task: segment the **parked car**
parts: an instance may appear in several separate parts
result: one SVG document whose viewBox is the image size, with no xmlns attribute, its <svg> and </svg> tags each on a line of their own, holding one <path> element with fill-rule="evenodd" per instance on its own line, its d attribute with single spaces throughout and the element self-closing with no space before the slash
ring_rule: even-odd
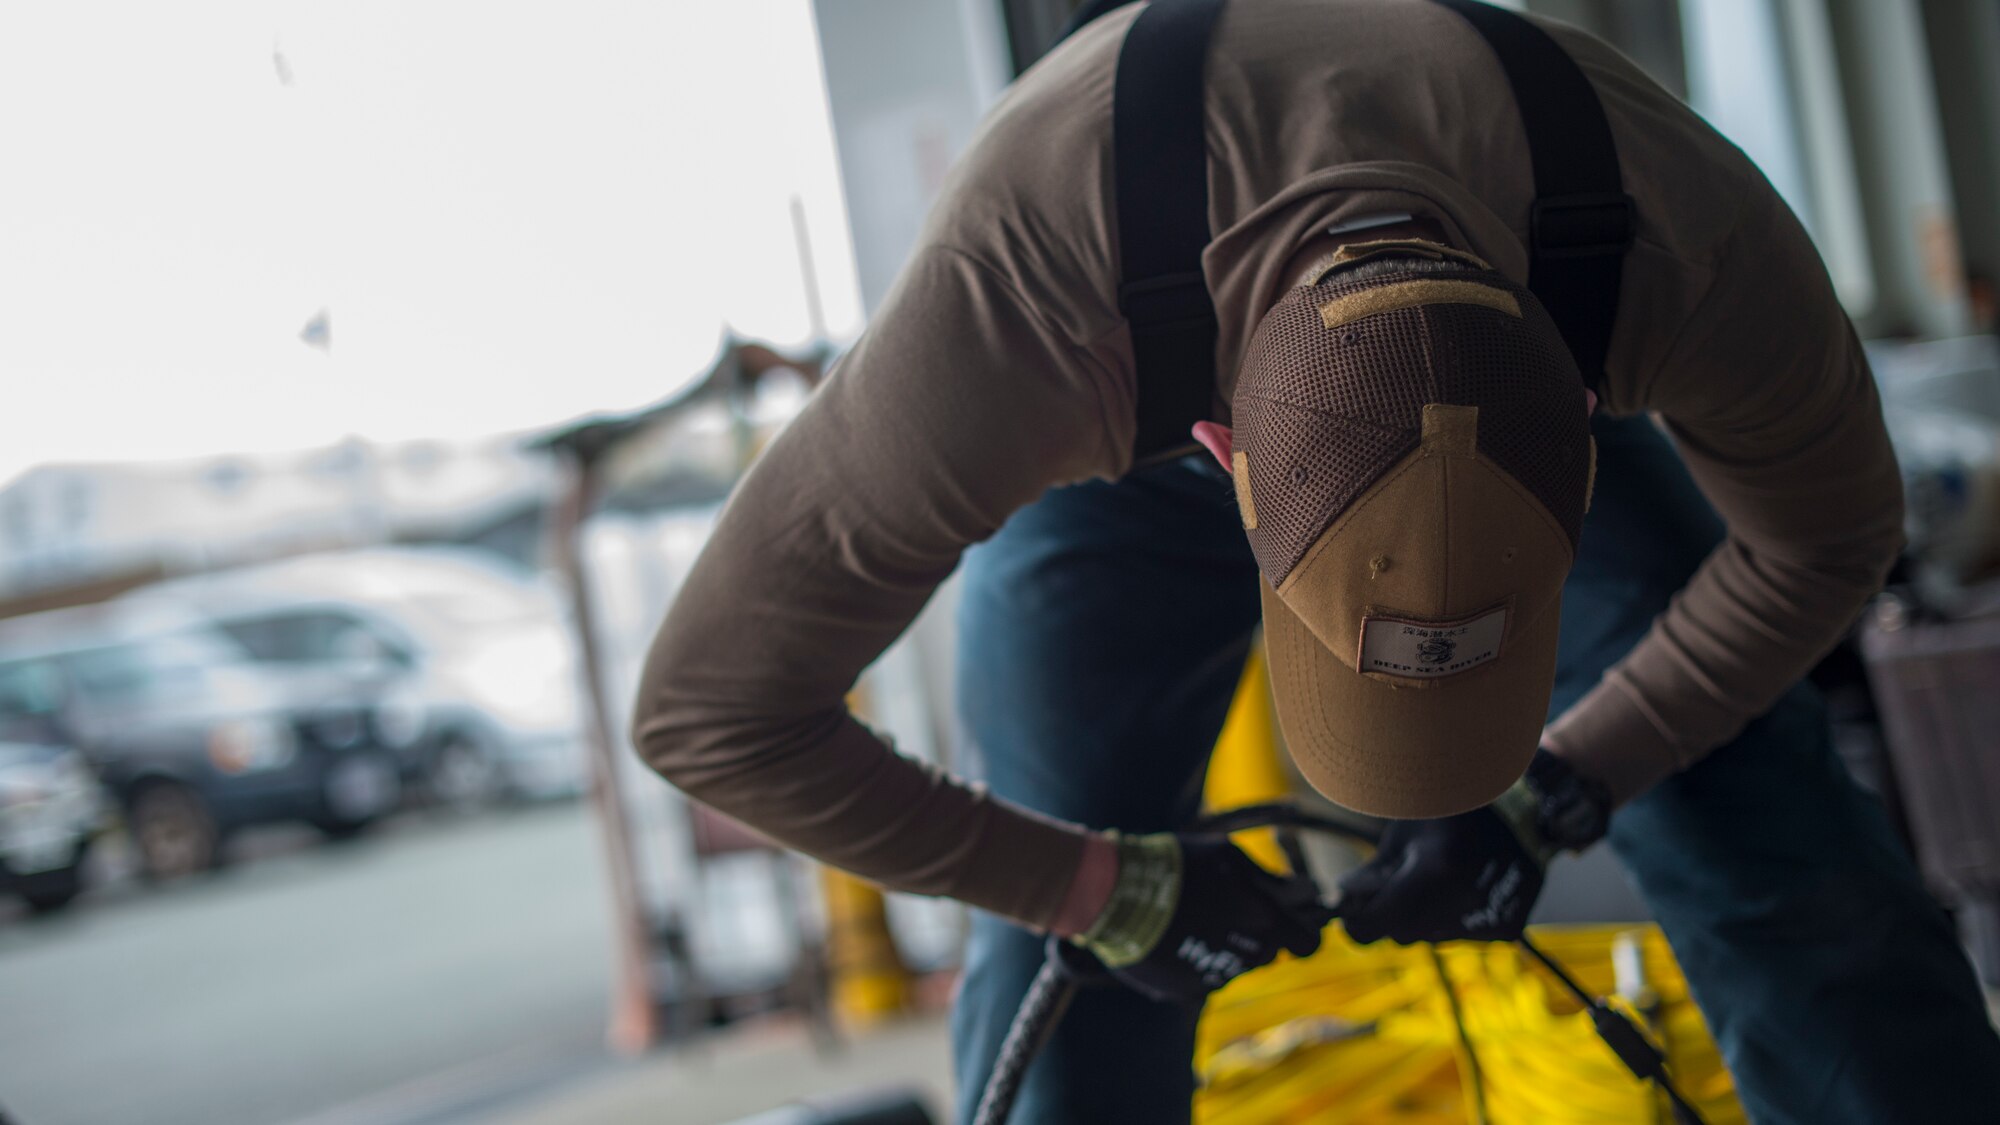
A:
<svg viewBox="0 0 2000 1125">
<path fill-rule="evenodd" d="M 160 880 L 181 877 L 215 865 L 231 832 L 256 824 L 302 819 L 334 838 L 354 835 L 394 808 L 400 795 L 396 758 L 379 741 L 374 706 L 366 693 L 343 681 L 274 677 L 222 631 L 195 616 L 113 605 L 53 611 L 0 623 L 0 739 L 73 746 L 83 754 L 120 808 L 146 874 Z"/>
<path fill-rule="evenodd" d="M 385 717 L 405 755 L 406 776 L 442 805 L 473 808 L 499 799 L 542 799 L 579 794 L 586 779 L 578 673 L 564 615 L 549 589 L 474 551 L 434 548 L 376 548 L 304 557 L 168 582 L 145 593 L 204 614 L 263 663 L 312 675 L 338 676 L 383 693 Z"/>
<path fill-rule="evenodd" d="M 82 755 L 70 747 L 0 742 L 0 894 L 18 894 L 37 914 L 65 908 L 83 889 L 83 869 L 92 843 L 106 822 L 99 781 Z"/>
</svg>

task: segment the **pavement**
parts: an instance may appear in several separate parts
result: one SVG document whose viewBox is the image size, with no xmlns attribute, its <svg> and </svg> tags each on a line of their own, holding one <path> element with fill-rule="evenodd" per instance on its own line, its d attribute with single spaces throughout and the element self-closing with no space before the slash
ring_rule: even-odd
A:
<svg viewBox="0 0 2000 1125">
<path fill-rule="evenodd" d="M 466 820 L 407 819 L 339 847 L 298 844 L 182 886 L 153 889 L 127 883 L 89 893 L 61 917 L 0 922 L 0 1104 L 18 1125 L 268 1125 L 305 1118 L 371 1120 L 362 1110 L 385 1091 L 418 1089 L 443 1077 L 488 1073 L 514 1083 L 572 1072 L 601 1060 L 611 946 L 599 847 L 582 803 L 570 803 Z"/>
<path fill-rule="evenodd" d="M 687 1050 L 667 1050 L 637 1061 L 612 1065 L 479 1117 L 483 1125 L 724 1125 L 794 1102 L 841 1092 L 906 1089 L 922 1095 L 936 1121 L 945 1122 L 950 1099 L 948 1039 L 941 1014 L 903 1020 L 851 1037 L 830 1055 L 815 1051 L 803 1026 L 795 1021 L 734 1029 Z"/>
<path fill-rule="evenodd" d="M 801 1023 L 776 1017 L 706 1036 L 694 1047 L 622 1061 L 604 1047 L 612 947 L 599 838 L 581 801 L 466 818 L 402 816 L 364 839 L 329 847 L 308 830 L 268 830 L 239 843 L 236 863 L 213 876 L 159 889 L 123 877 L 115 848 L 98 874 L 112 876 L 64 914 L 40 920 L 0 903 L 0 1119 L 16 1125 L 571 1125 L 727 1123 L 804 1096 L 889 1084 L 919 1086 L 943 1109 L 947 1054 L 941 1017 L 919 1018 L 848 1039 L 837 1054 L 816 1054 Z"/>
</svg>

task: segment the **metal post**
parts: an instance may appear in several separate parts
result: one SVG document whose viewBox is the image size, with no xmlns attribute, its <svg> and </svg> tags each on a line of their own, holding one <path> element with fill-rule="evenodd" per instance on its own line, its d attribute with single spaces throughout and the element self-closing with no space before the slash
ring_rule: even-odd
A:
<svg viewBox="0 0 2000 1125">
<path fill-rule="evenodd" d="M 619 744 L 603 684 L 603 662 L 581 542 L 582 525 L 593 505 L 597 483 L 596 460 L 577 444 L 555 446 L 560 481 L 558 501 L 551 515 L 549 535 L 552 557 L 566 584 L 583 675 L 588 726 L 588 750 L 592 768 L 591 799 L 602 836 L 612 893 L 615 966 L 607 1040 L 613 1050 L 629 1055 L 640 1054 L 658 1042 L 659 1019 L 652 992 L 650 945 L 631 847 L 632 831 L 626 812 L 614 748 Z"/>
</svg>

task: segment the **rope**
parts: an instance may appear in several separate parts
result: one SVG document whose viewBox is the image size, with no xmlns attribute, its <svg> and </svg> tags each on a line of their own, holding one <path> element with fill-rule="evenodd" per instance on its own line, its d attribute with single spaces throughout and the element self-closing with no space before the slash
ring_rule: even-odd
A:
<svg viewBox="0 0 2000 1125">
<path fill-rule="evenodd" d="M 1027 1071 L 1068 1008 L 1078 983 L 1068 975 L 1052 952 L 1035 975 L 1001 1047 L 973 1118 L 973 1125 L 1006 1125 Z"/>
</svg>

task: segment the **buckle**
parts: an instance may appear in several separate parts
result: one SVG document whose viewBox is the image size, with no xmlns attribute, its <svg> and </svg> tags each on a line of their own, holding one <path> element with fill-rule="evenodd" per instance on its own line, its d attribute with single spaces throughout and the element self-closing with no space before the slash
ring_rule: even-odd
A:
<svg viewBox="0 0 2000 1125">
<path fill-rule="evenodd" d="M 1134 329 L 1162 326 L 1214 318 L 1213 303 L 1203 275 L 1198 271 L 1162 275 L 1120 285 L 1119 309 Z"/>
<path fill-rule="evenodd" d="M 1531 243 L 1533 256 L 1544 258 L 1568 258 L 1619 255 L 1628 250 L 1636 238 L 1637 220 L 1635 203 L 1629 194 L 1622 192 L 1585 193 L 1539 198 L 1531 206 Z"/>
</svg>

